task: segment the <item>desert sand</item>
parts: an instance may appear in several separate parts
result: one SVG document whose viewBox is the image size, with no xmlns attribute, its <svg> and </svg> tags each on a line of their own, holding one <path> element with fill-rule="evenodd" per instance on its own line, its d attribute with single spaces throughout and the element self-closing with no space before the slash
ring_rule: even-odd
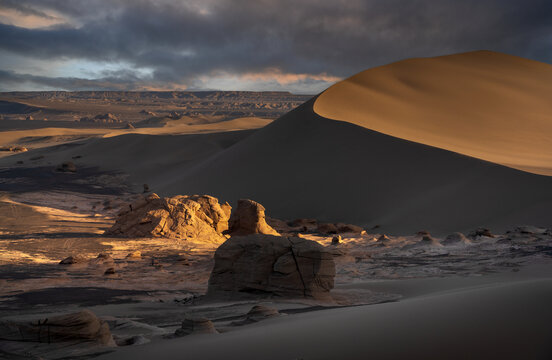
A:
<svg viewBox="0 0 552 360">
<path fill-rule="evenodd" d="M 552 245 L 552 183 L 549 133 L 552 108 L 546 100 L 551 66 L 488 51 L 433 58 L 409 60 L 365 71 L 334 86 L 276 120 L 253 117 L 205 121 L 205 115 L 154 118 L 135 128 L 91 124 L 48 127 L 42 124 L 0 132 L 0 145 L 28 146 L 29 152 L 6 152 L 0 160 L 0 321 L 29 321 L 88 309 L 109 325 L 114 342 L 108 345 L 74 342 L 63 345 L 0 339 L 0 357 L 16 358 L 29 355 L 52 359 L 87 357 L 114 359 L 182 358 L 201 359 L 359 359 L 371 358 L 478 359 L 546 359 L 551 357 Z M 316 242 L 309 251 L 326 256 L 324 298 L 267 296 L 265 287 L 250 289 L 246 280 L 245 297 L 208 297 L 219 243 L 231 237 L 236 225 L 216 233 L 217 243 L 164 230 L 163 203 L 163 196 L 209 194 L 237 209 L 239 203 L 255 204 L 256 221 L 233 212 L 230 226 L 240 219 L 239 231 L 288 236 L 277 241 Z M 81 95 L 77 93 L 20 102 L 52 116 L 46 104 L 62 105 Z M 278 254 L 278 269 L 292 268 L 307 290 L 294 249 Z M 276 316 L 256 322 L 246 316 L 257 305 L 267 306 Z M 211 333 L 180 336 L 193 321 L 207 323 Z M 117 95 L 136 100 L 134 94 L 107 94 L 110 99 L 92 98 L 107 112 Z M 187 217 L 186 229 L 209 222 L 208 212 Z M 220 268 L 233 270 L 232 255 L 219 254 Z M 218 105 L 194 99 L 194 106 L 211 111 Z M 139 233 L 125 230 L 126 223 L 154 232 Z M 268 275 L 281 279 L 275 264 L 268 262 Z M 194 212 L 192 201 L 172 215 L 184 212 Z M 342 222 L 348 231 L 326 231 Z M 313 284 L 322 275 L 312 265 Z M 161 112 L 164 102 L 151 100 Z M 245 102 L 248 108 L 261 108 L 260 104 Z M 247 275 L 247 263 L 241 263 L 240 271 Z M 178 100 L 182 94 L 161 94 Z M 255 256 L 255 245 L 247 251 Z"/>
<path fill-rule="evenodd" d="M 149 135 L 129 135 L 72 142 L 71 146 L 62 146 L 38 149 L 10 157 L 0 165 L 11 167 L 16 160 L 35 166 L 55 165 L 79 156 L 74 162 L 80 167 L 97 167 L 101 170 L 129 174 L 129 181 L 141 185 L 146 182 L 158 194 L 208 193 L 232 203 L 243 197 L 254 199 L 268 207 L 274 216 L 281 219 L 314 218 L 324 221 L 353 223 L 367 227 L 378 226 L 384 231 L 396 234 L 411 233 L 423 229 L 443 235 L 456 231 L 468 232 L 479 226 L 502 232 L 513 226 L 528 224 L 546 227 L 552 225 L 546 211 L 552 204 L 552 178 L 519 170 L 492 162 L 494 151 L 519 162 L 514 154 L 524 154 L 524 165 L 546 168 L 547 146 L 536 140 L 521 153 L 508 141 L 500 147 L 480 136 L 529 142 L 532 138 L 546 141 L 547 125 L 542 116 L 531 121 L 514 116 L 520 112 L 531 114 L 538 109 L 544 114 L 548 106 L 542 94 L 533 98 L 543 100 L 539 109 L 533 103 L 516 103 L 496 91 L 496 83 L 478 79 L 499 78 L 508 71 L 516 75 L 506 83 L 521 89 L 534 78 L 546 79 L 550 66 L 495 53 L 475 52 L 430 59 L 414 60 L 421 68 L 408 74 L 425 79 L 435 70 L 444 83 L 453 84 L 458 69 L 474 69 L 473 79 L 461 76 L 467 87 L 463 92 L 471 94 L 474 88 L 481 89 L 478 97 L 489 101 L 471 102 L 469 108 L 457 94 L 439 90 L 435 98 L 438 108 L 449 109 L 451 116 L 427 133 L 427 139 L 443 134 L 443 142 L 449 142 L 444 134 L 458 134 L 465 147 L 454 151 L 429 140 L 402 139 L 402 131 L 390 136 L 359 122 L 366 107 L 340 103 L 351 89 L 340 90 L 341 83 L 256 132 L 242 131 L 195 135 L 150 135 L 166 132 L 166 128 L 142 130 Z M 508 118 L 496 115 L 469 121 L 458 118 L 459 106 L 484 115 L 502 97 L 517 110 Z M 178 125 L 178 129 L 200 132 L 257 127 L 264 123 L 260 120 L 235 120 L 236 124 Z M 340 102 L 334 108 L 356 109 L 351 119 L 344 121 L 331 120 L 316 113 L 327 101 L 329 105 L 334 101 Z M 401 96 L 401 101 L 418 110 L 424 120 L 413 117 L 410 122 L 425 127 L 433 125 L 423 114 L 433 107 L 414 98 Z M 395 64 L 361 73 L 365 82 L 381 80 L 383 84 L 395 84 L 394 77 L 386 81 L 379 77 L 394 71 Z M 490 156 L 472 154 L 466 149 L 475 144 Z M 408 88 L 415 96 L 429 97 L 422 88 Z M 393 117 L 397 127 L 407 121 L 400 117 Z M 375 100 L 361 88 L 359 97 Z M 384 102 L 373 108 L 397 108 Z M 452 69 L 440 63 L 460 64 Z M 456 130 L 455 126 L 469 128 L 464 132 Z M 455 125 L 446 131 L 448 121 Z M 30 160 L 44 155 L 41 161 Z"/>
<path fill-rule="evenodd" d="M 314 111 L 323 117 L 347 122 L 396 137 L 452 151 L 496 163 L 539 174 L 552 175 L 552 141 L 548 135 L 552 130 L 550 118 L 552 103 L 549 96 L 552 79 L 552 65 L 491 51 L 478 51 L 433 58 L 410 59 L 364 71 L 334 85 L 320 95 L 314 105 Z"/>
</svg>

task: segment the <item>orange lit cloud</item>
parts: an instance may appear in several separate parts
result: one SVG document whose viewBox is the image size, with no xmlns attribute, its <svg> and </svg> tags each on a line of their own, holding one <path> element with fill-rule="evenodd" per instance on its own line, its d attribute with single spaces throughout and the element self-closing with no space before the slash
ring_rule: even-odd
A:
<svg viewBox="0 0 552 360">
<path fill-rule="evenodd" d="M 325 73 L 316 74 L 296 73 L 286 73 L 276 68 L 272 68 L 263 72 L 247 73 L 240 76 L 241 80 L 257 82 L 262 81 L 260 82 L 274 81 L 281 85 L 287 85 L 303 81 L 310 80 L 328 82 L 336 82 L 342 79 L 340 77 L 332 76 Z"/>
<path fill-rule="evenodd" d="M 6 8 L 0 8 L 0 23 L 22 27 L 32 29 L 67 23 L 67 20 L 60 16 L 52 12 L 46 13 L 42 16 L 34 14 L 28 14 L 20 12 L 18 10 Z"/>
</svg>

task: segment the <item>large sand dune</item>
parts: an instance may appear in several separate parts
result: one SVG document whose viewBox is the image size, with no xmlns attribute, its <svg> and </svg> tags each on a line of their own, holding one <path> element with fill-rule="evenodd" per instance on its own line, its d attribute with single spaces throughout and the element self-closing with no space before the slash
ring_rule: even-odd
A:
<svg viewBox="0 0 552 360">
<path fill-rule="evenodd" d="M 531 172 L 552 175 L 552 103 L 550 95 L 552 91 L 552 65 L 491 51 L 480 51 L 433 58 L 411 59 L 367 70 L 334 85 L 321 94 L 314 105 L 315 112 L 327 118 L 345 121 L 393 136 L 453 151 Z"/>
<path fill-rule="evenodd" d="M 551 225 L 547 210 L 552 204 L 552 178 L 528 173 L 436 148 L 384 135 L 350 123 L 329 120 L 314 113 L 312 100 L 249 137 L 203 161 L 192 168 L 183 169 L 180 175 L 163 189 L 169 193 L 191 192 L 200 193 L 206 192 L 232 202 L 242 197 L 256 199 L 267 207 L 269 215 L 283 218 L 312 217 L 322 220 L 351 222 L 368 226 L 379 225 L 386 231 L 401 233 L 426 229 L 437 232 L 466 231 L 479 226 L 489 226 L 493 229 L 503 230 L 517 224 Z"/>
</svg>

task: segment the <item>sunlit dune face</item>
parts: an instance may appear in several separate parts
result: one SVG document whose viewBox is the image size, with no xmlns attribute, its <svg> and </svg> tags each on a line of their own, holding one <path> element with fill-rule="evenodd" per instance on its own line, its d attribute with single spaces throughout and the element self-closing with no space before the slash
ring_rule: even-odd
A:
<svg viewBox="0 0 552 360">
<path fill-rule="evenodd" d="M 57 14 L 51 13 L 45 13 L 41 15 L 29 14 L 22 13 L 16 10 L 12 9 L 0 8 L 0 23 L 22 27 L 32 29 L 45 27 L 67 23 L 67 20 Z"/>
<path fill-rule="evenodd" d="M 552 92 L 552 69 L 551 65 L 502 54 L 484 51 L 433 58 L 408 60 L 364 71 L 331 87 L 319 96 L 314 105 L 315 113 L 331 119 L 345 121 L 393 136 L 453 151 L 470 156 L 539 174 L 552 175 L 552 140 L 548 134 L 552 133 L 552 102 L 549 97 Z"/>
</svg>

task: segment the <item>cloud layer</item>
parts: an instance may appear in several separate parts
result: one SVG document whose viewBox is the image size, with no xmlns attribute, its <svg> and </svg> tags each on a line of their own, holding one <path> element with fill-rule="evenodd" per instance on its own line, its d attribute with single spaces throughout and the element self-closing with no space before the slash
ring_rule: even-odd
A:
<svg viewBox="0 0 552 360">
<path fill-rule="evenodd" d="M 370 67 L 410 57 L 428 56 L 482 49 L 495 50 L 547 62 L 552 61 L 552 3 L 548 0 L 303 0 L 188 0 L 0 0 L 0 90 L 5 91 L 25 87 L 32 89 L 191 89 L 218 88 L 291 90 L 297 92 L 318 92 L 337 80 Z"/>
</svg>

